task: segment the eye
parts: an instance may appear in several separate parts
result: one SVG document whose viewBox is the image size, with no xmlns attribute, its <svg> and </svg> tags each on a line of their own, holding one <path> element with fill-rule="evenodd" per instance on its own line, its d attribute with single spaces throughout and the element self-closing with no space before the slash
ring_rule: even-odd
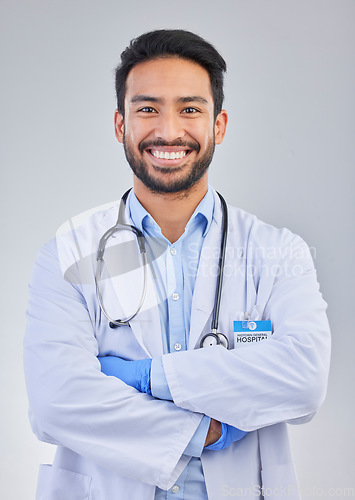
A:
<svg viewBox="0 0 355 500">
<path fill-rule="evenodd" d="M 145 106 L 145 107 L 138 109 L 138 112 L 149 113 L 156 113 L 156 110 L 153 108 L 149 106 Z"/>
<path fill-rule="evenodd" d="M 199 111 L 199 110 L 193 107 L 186 107 L 188 108 L 184 108 L 182 112 L 187 114 L 191 114 L 198 113 Z"/>
</svg>

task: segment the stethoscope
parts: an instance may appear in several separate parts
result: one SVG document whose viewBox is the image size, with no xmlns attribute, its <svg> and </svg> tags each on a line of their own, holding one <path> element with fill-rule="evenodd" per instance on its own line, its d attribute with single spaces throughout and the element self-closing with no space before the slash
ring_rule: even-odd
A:
<svg viewBox="0 0 355 500">
<path fill-rule="evenodd" d="M 108 319 L 110 328 L 114 329 L 121 326 L 130 326 L 129 322 L 138 314 L 142 307 L 145 299 L 147 288 L 147 261 L 145 241 L 145 237 L 139 229 L 132 225 L 126 224 L 124 215 L 127 197 L 131 189 L 124 193 L 121 199 L 117 221 L 115 225 L 106 231 L 100 239 L 96 257 L 97 263 L 95 275 L 96 292 L 101 310 L 105 317 Z M 141 263 L 143 267 L 143 287 L 141 297 L 136 311 L 125 319 L 118 319 L 114 320 L 107 312 L 104 306 L 99 283 L 102 276 L 105 248 L 108 240 L 116 233 L 123 230 L 128 230 L 134 233 L 137 239 Z M 223 213 L 222 233 L 217 275 L 217 280 L 214 307 L 212 313 L 211 332 L 203 336 L 199 347 L 207 347 L 217 345 L 221 345 L 228 349 L 229 345 L 228 337 L 218 331 L 218 324 L 225 259 L 228 224 L 228 212 L 226 202 L 220 193 L 217 193 L 221 201 Z"/>
</svg>

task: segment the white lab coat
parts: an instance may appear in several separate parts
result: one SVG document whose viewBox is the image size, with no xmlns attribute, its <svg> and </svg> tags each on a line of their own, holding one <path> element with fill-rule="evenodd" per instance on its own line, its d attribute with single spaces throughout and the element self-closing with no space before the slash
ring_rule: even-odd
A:
<svg viewBox="0 0 355 500">
<path fill-rule="evenodd" d="M 201 337 L 209 331 L 215 292 L 215 273 L 219 252 L 222 216 L 219 200 L 215 193 L 215 214 L 202 248 L 192 305 L 189 350 L 163 356 L 163 364 L 174 403 L 155 399 L 101 373 L 97 355 L 113 354 L 130 359 L 159 356 L 163 353 L 159 314 L 152 276 L 148 270 L 148 291 L 144 308 L 131 322 L 131 327 L 110 328 L 98 305 L 94 282 L 95 257 L 100 236 L 116 222 L 118 203 L 109 204 L 70 220 L 57 234 L 56 239 L 42 249 L 37 259 L 30 287 L 27 330 L 25 338 L 25 370 L 30 406 L 30 419 L 34 432 L 41 440 L 58 445 L 54 465 L 41 465 L 36 500 L 72 499 L 109 500 L 153 500 L 156 486 L 165 489 L 172 487 L 190 459 L 183 453 L 204 414 L 250 432 L 240 441 L 221 451 L 204 451 L 201 457 L 209 499 L 214 500 L 227 497 L 262 498 L 262 486 L 267 498 L 300 499 L 288 441 L 286 423 L 302 423 L 311 419 L 325 397 L 330 353 L 330 339 L 325 303 L 321 296 L 309 250 L 301 238 L 284 229 L 280 230 L 261 222 L 255 217 L 235 207 L 229 207 L 229 229 L 220 315 L 220 331 L 229 336 L 230 351 L 220 346 L 198 350 Z M 134 269 L 105 281 L 105 306 L 116 317 L 122 317 L 137 306 L 141 291 L 143 269 Z M 251 313 L 251 319 L 270 319 L 273 327 L 273 338 L 234 348 L 233 321 L 242 319 L 245 312 Z M 131 233 L 123 232 L 109 242 L 121 253 L 132 239 Z"/>
</svg>

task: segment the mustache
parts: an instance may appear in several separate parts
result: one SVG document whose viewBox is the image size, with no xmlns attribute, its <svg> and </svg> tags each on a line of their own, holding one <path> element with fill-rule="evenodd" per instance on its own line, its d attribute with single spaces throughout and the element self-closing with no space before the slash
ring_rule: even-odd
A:
<svg viewBox="0 0 355 500">
<path fill-rule="evenodd" d="M 139 144 L 138 148 L 141 154 L 146 149 L 152 149 L 155 147 L 184 147 L 197 152 L 197 154 L 200 150 L 200 146 L 197 142 L 189 141 L 184 141 L 180 139 L 177 139 L 173 141 L 169 142 L 162 139 L 158 139 L 148 141 L 150 140 L 143 141 Z"/>
</svg>

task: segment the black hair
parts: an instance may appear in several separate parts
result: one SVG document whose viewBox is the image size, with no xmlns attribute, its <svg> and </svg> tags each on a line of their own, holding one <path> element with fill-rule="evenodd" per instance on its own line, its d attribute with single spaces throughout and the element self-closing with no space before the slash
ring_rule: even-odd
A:
<svg viewBox="0 0 355 500">
<path fill-rule="evenodd" d="M 167 57 L 178 57 L 196 62 L 206 70 L 209 75 L 214 103 L 214 116 L 216 118 L 222 108 L 224 97 L 223 88 L 224 72 L 226 72 L 226 64 L 223 58 L 213 46 L 197 34 L 183 30 L 157 30 L 145 33 L 132 40 L 129 46 L 121 53 L 121 62 L 115 71 L 115 84 L 117 100 L 117 108 L 120 114 L 124 115 L 124 103 L 126 88 L 126 82 L 128 74 L 137 64 L 151 60 Z"/>
</svg>

